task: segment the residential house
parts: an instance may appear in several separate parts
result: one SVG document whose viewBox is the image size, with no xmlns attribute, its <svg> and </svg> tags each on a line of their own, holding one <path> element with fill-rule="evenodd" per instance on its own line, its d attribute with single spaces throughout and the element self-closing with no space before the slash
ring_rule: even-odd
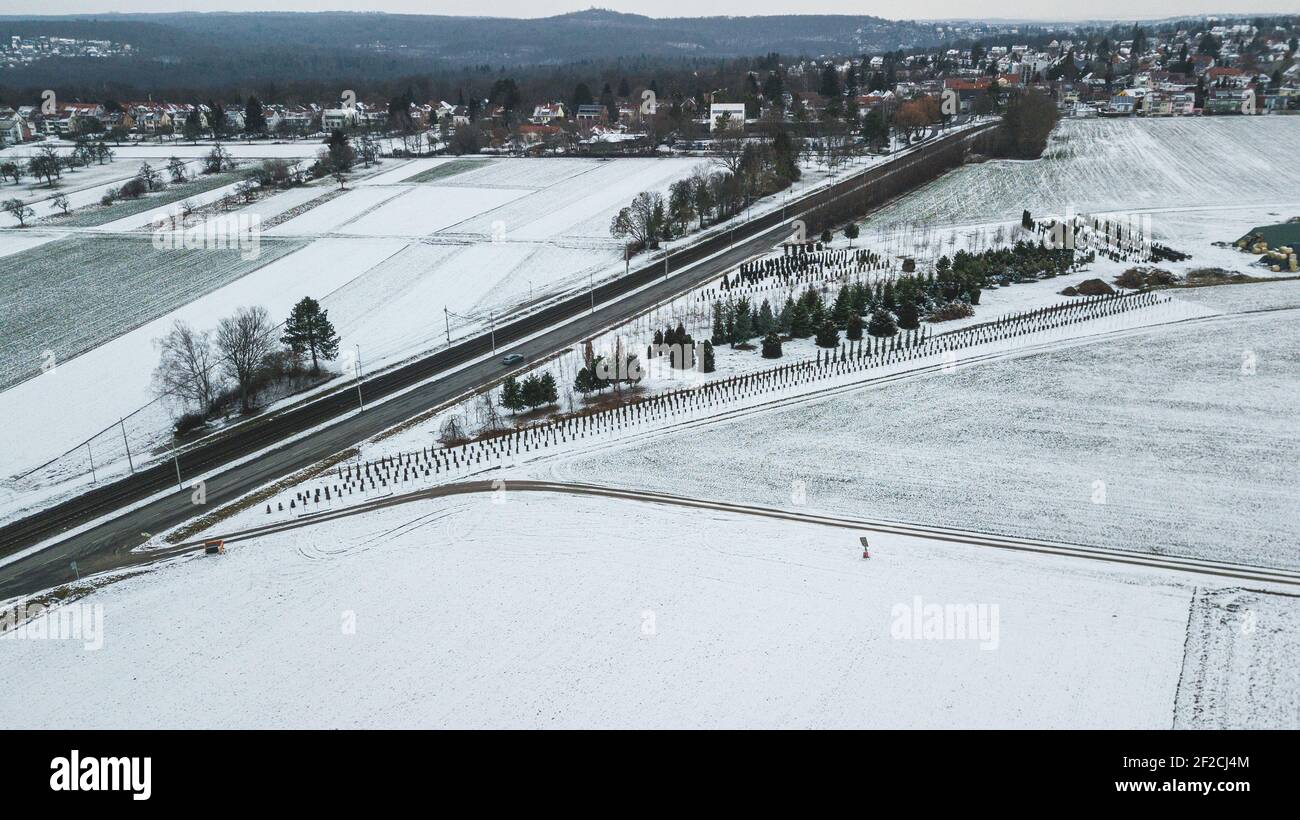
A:
<svg viewBox="0 0 1300 820">
<path fill-rule="evenodd" d="M 532 116 L 529 118 L 532 123 L 538 125 L 548 125 L 555 121 L 567 119 L 564 104 L 561 102 L 552 102 L 535 106 Z"/>
<path fill-rule="evenodd" d="M 13 145 L 28 141 L 33 137 L 30 127 L 24 118 L 11 108 L 0 112 L 0 145 Z"/>
<path fill-rule="evenodd" d="M 359 124 L 359 115 L 356 107 L 324 109 L 321 116 L 322 128 L 328 132 L 343 130 L 355 127 Z"/>
<path fill-rule="evenodd" d="M 608 113 L 605 106 L 596 104 L 591 104 L 587 105 L 579 105 L 576 110 L 575 121 L 581 126 L 589 128 L 599 124 L 605 124 L 608 120 Z"/>
</svg>

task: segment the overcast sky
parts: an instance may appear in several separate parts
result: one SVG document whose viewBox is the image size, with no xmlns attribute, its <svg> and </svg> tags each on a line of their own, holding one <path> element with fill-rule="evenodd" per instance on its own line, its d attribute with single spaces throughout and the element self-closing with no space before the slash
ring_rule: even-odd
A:
<svg viewBox="0 0 1300 820">
<path fill-rule="evenodd" d="M 966 17 L 984 12 L 1006 19 L 1154 18 L 1219 13 L 1296 12 L 1295 0 L 1091 0 L 1085 3 L 1056 0 L 1005 0 L 985 7 L 966 0 L 748 0 L 713 0 L 707 4 L 694 0 L 607 0 L 597 2 L 577 0 L 354 0 L 2 0 L 0 14 L 66 14 L 123 12 L 234 11 L 313 11 L 336 10 L 517 17 L 541 17 L 597 6 L 657 17 L 686 17 L 706 15 L 757 15 L 803 13 L 869 14 L 894 19 L 927 19 Z"/>
</svg>

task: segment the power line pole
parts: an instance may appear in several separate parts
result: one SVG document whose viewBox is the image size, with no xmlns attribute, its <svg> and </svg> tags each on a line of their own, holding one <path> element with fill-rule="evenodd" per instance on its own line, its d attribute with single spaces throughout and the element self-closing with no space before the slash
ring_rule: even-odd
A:
<svg viewBox="0 0 1300 820">
<path fill-rule="evenodd" d="M 449 314 L 448 309 L 444 305 L 445 330 L 447 343 L 450 347 L 449 320 Z"/>
<path fill-rule="evenodd" d="M 128 460 L 129 467 L 132 474 L 134 473 L 133 463 L 124 425 L 124 418 L 120 418 L 119 424 L 120 425 Z"/>
<path fill-rule="evenodd" d="M 495 355 L 496 351 L 495 346 L 494 315 L 494 311 L 490 311 L 490 334 L 492 354 Z"/>
<path fill-rule="evenodd" d="M 364 404 L 362 396 L 361 383 L 361 375 L 362 371 L 361 364 L 361 357 L 359 345 L 356 345 L 357 356 L 356 367 L 356 384 L 359 406 L 359 411 L 364 411 Z"/>
<path fill-rule="evenodd" d="M 179 466 L 178 451 L 174 450 L 173 453 L 175 467 L 178 484 L 179 489 L 184 490 L 184 487 Z"/>
<path fill-rule="evenodd" d="M 95 467 L 93 459 L 93 453 L 91 450 L 90 442 L 89 439 L 86 443 L 92 476 L 92 484 L 97 483 L 97 479 Z"/>
</svg>

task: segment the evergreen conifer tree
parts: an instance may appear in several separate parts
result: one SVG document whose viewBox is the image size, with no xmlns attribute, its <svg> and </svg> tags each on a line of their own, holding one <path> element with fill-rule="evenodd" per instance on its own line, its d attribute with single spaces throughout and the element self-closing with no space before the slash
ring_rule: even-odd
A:
<svg viewBox="0 0 1300 820">
<path fill-rule="evenodd" d="M 863 333 L 863 323 L 859 314 L 855 311 L 850 313 L 847 323 L 846 338 L 851 341 L 857 341 L 862 339 Z"/>
<path fill-rule="evenodd" d="M 839 346 L 839 333 L 833 321 L 828 319 L 823 322 L 816 335 L 815 342 L 819 347 L 826 348 L 834 348 Z"/>
<path fill-rule="evenodd" d="M 319 372 L 318 359 L 333 360 L 337 356 L 339 339 L 328 318 L 327 311 L 321 310 L 318 302 L 310 297 L 304 297 L 294 307 L 285 322 L 283 335 L 280 340 L 285 344 L 297 355 L 309 353 L 312 360 L 312 373 Z"/>
<path fill-rule="evenodd" d="M 782 345 L 781 340 L 778 334 L 774 332 L 769 332 L 764 338 L 762 344 L 762 357 L 768 359 L 780 358 L 782 355 Z"/>
<path fill-rule="evenodd" d="M 712 342 L 706 341 L 703 344 L 703 362 L 702 366 L 703 372 L 708 373 L 715 372 L 716 366 Z"/>
<path fill-rule="evenodd" d="M 525 406 L 521 389 L 519 384 L 515 378 L 512 376 L 506 378 L 502 385 L 502 395 L 500 401 L 501 406 L 514 412 L 516 412 Z M 586 372 L 584 369 L 579 375 Z"/>
<path fill-rule="evenodd" d="M 897 327 L 893 317 L 890 313 L 882 308 L 878 308 L 872 315 L 868 325 L 867 331 L 869 335 L 879 338 L 890 337 L 897 333 Z"/>
</svg>

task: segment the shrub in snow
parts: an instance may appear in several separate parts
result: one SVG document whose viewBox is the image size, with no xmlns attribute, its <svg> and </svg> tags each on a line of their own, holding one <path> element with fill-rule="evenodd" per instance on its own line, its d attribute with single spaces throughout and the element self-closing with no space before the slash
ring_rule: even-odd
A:
<svg viewBox="0 0 1300 820">
<path fill-rule="evenodd" d="M 973 308 L 967 303 L 954 300 L 939 307 L 928 316 L 927 320 L 933 323 L 965 318 L 974 314 Z"/>
<path fill-rule="evenodd" d="M 781 358 L 782 354 L 782 345 L 780 337 L 774 332 L 770 332 L 764 338 L 762 344 L 762 357 L 769 359 Z"/>
</svg>

